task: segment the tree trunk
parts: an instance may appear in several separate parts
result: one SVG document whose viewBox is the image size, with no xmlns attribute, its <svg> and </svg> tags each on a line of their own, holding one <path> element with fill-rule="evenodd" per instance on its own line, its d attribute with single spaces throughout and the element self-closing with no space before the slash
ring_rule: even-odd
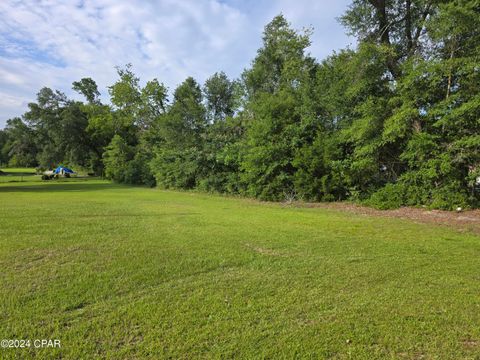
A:
<svg viewBox="0 0 480 360">
<path fill-rule="evenodd" d="M 450 95 L 452 84 L 453 64 L 450 64 L 449 72 L 448 77 L 447 88 L 446 95 L 446 99 L 448 99 Z M 453 45 L 450 55 L 449 59 L 451 63 L 452 61 L 454 56 L 454 52 L 455 48 Z"/>
<path fill-rule="evenodd" d="M 370 4 L 375 7 L 379 28 L 378 28 L 380 43 L 390 48 L 391 47 L 390 36 L 390 25 L 388 21 L 387 13 L 386 8 L 386 0 L 369 0 Z M 398 65 L 397 60 L 393 54 L 389 54 L 387 57 L 386 64 L 388 69 L 392 75 L 395 80 L 400 76 L 400 70 Z"/>
<path fill-rule="evenodd" d="M 411 0 L 406 0 L 406 4 L 405 25 L 405 34 L 407 41 L 407 54 L 409 54 L 412 52 L 413 44 L 412 38 L 411 9 Z"/>
</svg>

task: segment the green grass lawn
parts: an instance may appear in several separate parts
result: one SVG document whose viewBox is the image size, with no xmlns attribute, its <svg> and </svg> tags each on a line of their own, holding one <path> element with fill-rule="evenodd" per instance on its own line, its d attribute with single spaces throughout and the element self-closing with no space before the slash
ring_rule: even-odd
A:
<svg viewBox="0 0 480 360">
<path fill-rule="evenodd" d="M 34 181 L 40 181 L 42 176 L 36 175 L 35 169 L 31 168 L 0 168 L 0 183 L 11 182 Z"/>
<path fill-rule="evenodd" d="M 19 174 L 34 175 L 35 173 L 35 169 L 33 168 L 1 168 L 0 170 L 1 170 L 4 172 L 14 174 Z"/>
<path fill-rule="evenodd" d="M 426 359 L 480 359 L 480 237 L 432 225 L 421 225 L 404 220 L 364 216 L 327 209 L 299 208 L 217 196 L 121 186 L 98 180 L 80 180 L 67 181 L 0 183 L 0 339 L 61 339 L 61 349 L 0 349 L 0 358 L 80 359 L 247 358 Z"/>
<path fill-rule="evenodd" d="M 37 175 L 35 168 L 0 168 L 0 183 L 32 182 L 41 182 L 41 174 Z M 58 182 L 68 182 L 73 181 L 75 182 L 80 180 L 80 178 L 91 180 L 94 179 L 99 179 L 89 177 L 82 173 L 77 176 L 79 177 L 70 178 L 66 178 L 62 177 L 53 181 Z"/>
</svg>

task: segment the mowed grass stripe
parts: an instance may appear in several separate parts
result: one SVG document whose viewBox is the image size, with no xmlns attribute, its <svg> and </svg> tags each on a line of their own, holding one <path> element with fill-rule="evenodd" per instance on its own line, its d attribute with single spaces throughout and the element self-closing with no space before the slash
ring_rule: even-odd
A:
<svg viewBox="0 0 480 360">
<path fill-rule="evenodd" d="M 0 184 L 0 333 L 2 338 L 61 339 L 62 349 L 2 349 L 0 358 L 33 357 L 48 359 L 57 356 L 69 359 L 88 358 L 360 358 L 474 358 L 480 356 L 480 291 L 479 272 L 480 238 L 475 235 L 403 220 L 363 216 L 326 209 L 309 209 L 201 194 L 122 186 L 99 180 L 79 180 L 66 182 L 31 182 Z"/>
</svg>

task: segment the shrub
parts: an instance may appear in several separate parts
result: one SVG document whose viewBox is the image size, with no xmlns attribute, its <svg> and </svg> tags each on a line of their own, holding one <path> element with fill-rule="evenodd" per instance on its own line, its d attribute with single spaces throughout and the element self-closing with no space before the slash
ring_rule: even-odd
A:
<svg viewBox="0 0 480 360">
<path fill-rule="evenodd" d="M 133 150 L 121 136 L 115 135 L 103 154 L 103 158 L 105 167 L 105 174 L 107 178 L 119 182 L 125 182 L 126 174 L 128 170 L 128 163 L 133 157 Z"/>
<path fill-rule="evenodd" d="M 375 208 L 384 210 L 398 208 L 405 205 L 405 189 L 402 183 L 397 183 L 395 184 L 388 184 L 371 195 L 364 203 Z"/>
<path fill-rule="evenodd" d="M 38 165 L 35 169 L 37 175 L 40 175 L 47 170 L 47 168 L 39 166 Z"/>
<path fill-rule="evenodd" d="M 148 156 L 140 151 L 136 153 L 133 159 L 129 162 L 124 175 L 124 182 L 128 184 L 143 184 L 151 187 L 155 186 L 156 182 L 149 165 L 149 160 Z"/>
<path fill-rule="evenodd" d="M 451 181 L 442 186 L 430 186 L 403 182 L 399 182 L 394 184 L 388 184 L 371 195 L 363 204 L 380 209 L 389 209 L 398 208 L 402 206 L 417 206 L 424 205 L 431 209 L 454 210 L 459 207 L 464 208 L 468 208 L 470 204 L 469 198 L 467 193 L 458 181 Z"/>
<path fill-rule="evenodd" d="M 444 186 L 433 190 L 429 207 L 431 208 L 447 210 L 454 210 L 459 207 L 464 208 L 468 208 L 469 206 L 468 195 L 464 189 L 463 189 L 458 181 L 453 181 L 450 183 L 448 183 Z"/>
</svg>

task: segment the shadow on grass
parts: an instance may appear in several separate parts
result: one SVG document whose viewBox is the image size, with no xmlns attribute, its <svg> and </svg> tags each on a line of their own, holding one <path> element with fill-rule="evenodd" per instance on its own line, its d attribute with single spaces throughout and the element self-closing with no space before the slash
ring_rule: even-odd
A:
<svg viewBox="0 0 480 360">
<path fill-rule="evenodd" d="M 111 183 L 89 183 L 85 181 L 81 183 L 74 182 L 54 183 L 40 183 L 37 185 L 28 185 L 22 186 L 14 185 L 0 186 L 0 193 L 17 192 L 35 192 L 39 193 L 46 192 L 78 192 L 101 191 L 111 189 L 117 189 L 124 188 L 127 186 Z"/>
<path fill-rule="evenodd" d="M 35 172 L 14 172 L 2 171 L 1 175 L 0 176 L 18 176 L 31 177 L 37 175 Z"/>
</svg>

